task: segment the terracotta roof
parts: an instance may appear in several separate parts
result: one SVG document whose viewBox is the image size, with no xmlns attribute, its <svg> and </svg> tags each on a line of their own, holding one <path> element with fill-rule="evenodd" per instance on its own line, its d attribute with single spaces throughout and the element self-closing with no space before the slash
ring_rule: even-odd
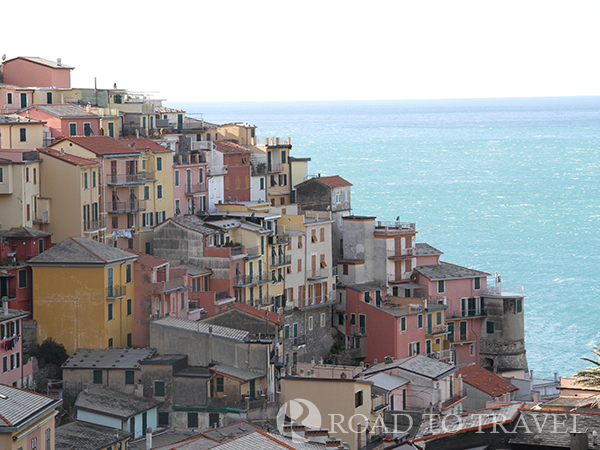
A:
<svg viewBox="0 0 600 450">
<path fill-rule="evenodd" d="M 136 262 L 143 265 L 147 267 L 154 267 L 161 266 L 168 263 L 169 261 L 164 259 L 158 258 L 154 256 L 143 253 L 130 249 L 124 249 L 127 251 L 134 254 L 139 256 Z"/>
<path fill-rule="evenodd" d="M 134 149 L 141 150 L 145 150 L 147 149 L 153 152 L 167 152 L 171 153 L 173 151 L 161 145 L 150 139 L 142 138 L 137 139 L 121 139 L 121 142 L 131 147 L 131 144 L 135 144 Z"/>
<path fill-rule="evenodd" d="M 68 163 L 73 165 L 82 166 L 99 165 L 100 163 L 96 161 L 74 155 L 67 153 L 63 153 L 57 150 L 49 148 L 39 148 L 38 151 L 49 156 L 51 156 L 64 161 Z"/>
<path fill-rule="evenodd" d="M 474 363 L 469 365 L 461 367 L 457 372 L 458 375 L 462 375 L 463 381 L 469 385 L 484 392 L 493 397 L 498 397 L 506 393 L 514 391 L 518 389 L 517 387 L 495 374 L 485 369 L 477 364 Z"/>
<path fill-rule="evenodd" d="M 65 141 L 70 141 L 93 152 L 98 156 L 114 155 L 121 154 L 139 154 L 138 151 L 115 139 L 108 136 L 69 136 L 58 141 L 50 147 L 55 148 L 61 143 Z"/>
<path fill-rule="evenodd" d="M 250 150 L 236 143 L 229 141 L 213 141 L 216 146 L 217 150 L 224 153 L 251 153 Z"/>
<path fill-rule="evenodd" d="M 27 60 L 31 62 L 47 66 L 58 69 L 74 69 L 74 67 L 65 65 L 63 64 L 59 65 L 57 61 L 54 61 L 39 57 L 28 57 L 20 56 L 18 57 L 12 58 L 8 60 L 4 61 L 4 64 L 19 59 Z"/>
<path fill-rule="evenodd" d="M 335 187 L 352 186 L 352 184 L 338 175 L 333 176 L 320 177 L 316 177 L 317 180 L 331 187 Z"/>
</svg>

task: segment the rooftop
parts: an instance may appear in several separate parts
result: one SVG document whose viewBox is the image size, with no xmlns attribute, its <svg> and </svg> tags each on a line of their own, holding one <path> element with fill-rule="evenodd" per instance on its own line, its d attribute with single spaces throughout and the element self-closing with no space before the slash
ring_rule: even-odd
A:
<svg viewBox="0 0 600 450">
<path fill-rule="evenodd" d="M 214 317 L 223 314 L 228 314 L 229 311 L 238 310 L 252 315 L 253 316 L 265 319 L 272 323 L 283 325 L 283 316 L 276 313 L 256 308 L 250 305 L 242 303 L 237 303 L 231 308 L 226 309 L 210 316 L 210 317 Z"/>
<path fill-rule="evenodd" d="M 51 147 L 56 148 L 62 143 L 64 144 L 67 141 L 78 145 L 94 153 L 99 157 L 115 155 L 135 154 L 139 154 L 139 152 L 120 141 L 108 136 L 68 136 L 55 142 Z"/>
<path fill-rule="evenodd" d="M 159 267 L 169 263 L 170 261 L 156 257 L 155 256 L 140 252 L 130 249 L 125 249 L 125 250 L 138 256 L 137 263 L 149 268 Z"/>
<path fill-rule="evenodd" d="M 91 239 L 80 237 L 71 237 L 66 239 L 28 261 L 31 264 L 102 264 L 137 259 L 137 256 L 131 253 L 99 242 Z"/>
<path fill-rule="evenodd" d="M 0 124 L 25 123 L 30 123 L 43 124 L 43 121 L 30 118 L 12 113 L 14 114 L 0 114 Z"/>
<path fill-rule="evenodd" d="M 426 243 L 417 243 L 416 242 L 415 247 L 416 256 L 427 256 L 442 255 L 443 253 L 441 251 Z"/>
<path fill-rule="evenodd" d="M 445 262 L 440 262 L 440 264 L 418 266 L 414 269 L 431 280 L 458 279 L 480 277 L 486 277 L 491 274 L 484 272 L 460 266 Z"/>
<path fill-rule="evenodd" d="M 75 351 L 66 362 L 62 365 L 62 369 L 139 369 L 141 361 L 151 358 L 157 351 L 151 348 L 119 348 L 97 349 L 88 349 L 80 348 Z"/>
<path fill-rule="evenodd" d="M 232 366 L 223 364 L 219 364 L 211 367 L 210 368 L 211 371 L 241 380 L 246 381 L 261 378 L 267 375 L 263 372 L 259 372 L 254 370 L 239 368 Z"/>
<path fill-rule="evenodd" d="M 219 234 L 221 231 L 218 229 L 207 224 L 196 216 L 194 215 L 186 215 L 184 216 L 168 218 L 164 223 L 158 226 L 160 226 L 171 221 L 182 226 L 187 228 L 201 233 L 206 235 L 210 235 Z"/>
<path fill-rule="evenodd" d="M 454 366 L 422 355 L 418 355 L 400 359 L 394 360 L 388 363 L 385 362 L 373 365 L 368 368 L 364 371 L 364 375 L 373 374 L 395 368 L 397 368 L 430 378 L 435 380 L 440 379 L 456 371 L 458 369 Z"/>
<path fill-rule="evenodd" d="M 374 386 L 378 387 L 387 391 L 390 392 L 396 389 L 409 383 L 409 381 L 397 376 L 391 375 L 384 372 L 380 372 L 376 374 L 368 377 L 365 380 L 373 382 Z"/>
<path fill-rule="evenodd" d="M 251 153 L 251 151 L 247 148 L 231 141 L 217 140 L 219 141 L 213 141 L 215 145 L 217 150 L 223 153 Z"/>
<path fill-rule="evenodd" d="M 100 163 L 96 161 L 78 156 L 67 153 L 50 148 L 39 148 L 38 151 L 43 154 L 50 156 L 76 166 L 86 166 L 99 165 Z"/>
<path fill-rule="evenodd" d="M 12 227 L 8 230 L 4 230 L 0 229 L 0 238 L 13 239 L 36 239 L 51 236 L 52 233 L 36 229 L 29 227 L 24 226 L 20 227 Z"/>
<path fill-rule="evenodd" d="M 119 418 L 125 420 L 131 417 L 159 406 L 162 402 L 149 398 L 140 397 L 126 394 L 103 387 L 101 388 L 94 388 L 80 392 L 75 403 L 76 410 L 83 410 L 96 412 L 100 414 Z"/>
<path fill-rule="evenodd" d="M 99 118 L 98 115 L 92 112 L 88 112 L 86 109 L 76 105 L 70 104 L 36 104 L 20 109 L 19 113 L 34 108 L 56 117 L 61 118 L 79 118 L 83 117 L 88 118 Z"/>
<path fill-rule="evenodd" d="M 123 143 L 134 149 L 139 150 L 149 150 L 154 153 L 172 153 L 172 150 L 165 147 L 150 139 L 141 138 L 137 139 L 122 139 L 119 141 Z"/>
<path fill-rule="evenodd" d="M 183 360 L 187 361 L 187 355 L 155 355 L 150 358 L 140 361 L 140 364 L 145 365 L 171 365 Z"/>
<path fill-rule="evenodd" d="M 14 60 L 20 59 L 27 60 L 31 62 L 50 67 L 58 69 L 70 69 L 68 70 L 74 69 L 74 67 L 65 65 L 57 61 L 49 60 L 44 58 L 38 57 L 30 57 L 20 56 L 18 57 L 12 58 L 8 60 L 4 61 L 4 64 Z"/>
<path fill-rule="evenodd" d="M 22 427 L 28 424 L 31 419 L 37 414 L 49 412 L 54 408 L 59 406 L 62 402 L 51 397 L 11 386 L 0 384 L 0 433 L 5 428 Z"/>
<path fill-rule="evenodd" d="M 211 327 L 213 336 L 231 339 L 244 342 L 250 334 L 248 331 L 225 327 L 217 325 L 194 321 L 187 319 L 180 318 L 169 316 L 170 317 L 165 317 L 152 322 L 153 325 L 157 325 L 170 327 L 187 330 L 203 334 L 209 334 L 209 330 Z"/>
<path fill-rule="evenodd" d="M 484 392 L 493 397 L 498 397 L 506 393 L 518 390 L 518 388 L 509 382 L 497 375 L 474 363 L 461 367 L 457 372 L 457 374 L 462 376 L 464 382 L 471 386 Z"/>
<path fill-rule="evenodd" d="M 347 285 L 346 286 L 347 289 L 351 289 L 355 291 L 362 292 L 368 292 L 380 290 L 387 290 L 387 288 L 378 284 L 374 283 L 359 283 L 361 284 Z"/>
<path fill-rule="evenodd" d="M 244 421 L 240 421 L 228 425 L 216 428 L 203 432 L 203 435 L 214 440 L 218 442 L 222 442 L 229 439 L 231 437 L 236 438 L 245 435 L 249 434 L 258 429 L 255 425 L 250 424 L 249 422 Z"/>
<path fill-rule="evenodd" d="M 132 436 L 132 433 L 91 423 L 75 421 L 56 428 L 55 431 L 55 450 L 70 450 L 75 448 L 79 450 L 95 450 L 108 448 L 121 441 Z"/>
</svg>

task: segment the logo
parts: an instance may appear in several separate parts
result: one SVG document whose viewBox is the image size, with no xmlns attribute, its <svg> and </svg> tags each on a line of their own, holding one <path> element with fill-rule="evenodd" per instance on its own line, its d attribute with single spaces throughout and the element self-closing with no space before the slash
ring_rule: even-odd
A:
<svg viewBox="0 0 600 450">
<path fill-rule="evenodd" d="M 316 405 L 308 400 L 304 399 L 294 399 L 288 401 L 282 405 L 277 414 L 277 429 L 283 435 L 291 438 L 294 443 L 303 443 L 308 441 L 304 433 L 300 433 L 293 425 L 301 424 L 310 429 L 321 429 L 322 421 L 321 415 Z"/>
</svg>

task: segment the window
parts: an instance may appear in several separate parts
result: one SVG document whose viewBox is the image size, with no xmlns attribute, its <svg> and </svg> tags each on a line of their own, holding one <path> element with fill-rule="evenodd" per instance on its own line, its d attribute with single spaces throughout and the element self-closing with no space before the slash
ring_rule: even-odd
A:
<svg viewBox="0 0 600 450">
<path fill-rule="evenodd" d="M 522 308 L 523 300 L 521 299 L 517 299 L 516 302 L 516 311 L 517 313 L 521 313 L 522 312 Z"/>
<path fill-rule="evenodd" d="M 92 134 L 92 132 L 91 123 L 86 123 L 88 122 L 84 123 L 84 135 L 87 136 L 91 136 Z"/>
<path fill-rule="evenodd" d="M 86 171 L 84 174 L 84 190 L 87 190 L 88 188 L 88 174 Z"/>
<path fill-rule="evenodd" d="M 356 323 L 356 314 L 354 313 L 351 314 L 351 319 L 350 321 L 351 325 L 355 325 Z"/>
<path fill-rule="evenodd" d="M 9 92 L 8 94 L 7 92 L 7 104 L 13 104 L 13 94 Z"/>
<path fill-rule="evenodd" d="M 216 380 L 216 391 L 219 392 L 224 392 L 224 378 L 222 377 L 217 377 Z"/>
<path fill-rule="evenodd" d="M 479 290 L 480 288 L 480 277 L 475 277 L 474 280 L 474 288 L 475 290 Z"/>
<path fill-rule="evenodd" d="M 10 369 L 12 370 L 16 369 L 16 365 L 15 354 L 11 354 L 10 357 Z"/>
<path fill-rule="evenodd" d="M 126 346 L 129 348 L 133 347 L 132 346 L 132 333 L 128 333 L 126 336 Z"/>
<path fill-rule="evenodd" d="M 150 198 L 150 187 L 148 186 L 144 186 L 144 200 L 149 200 Z"/>
<path fill-rule="evenodd" d="M 445 281 L 443 280 L 439 280 L 438 283 L 438 293 L 444 293 L 445 291 Z"/>
<path fill-rule="evenodd" d="M 290 330 L 289 325 L 285 325 L 284 328 L 284 339 L 288 339 L 290 335 Z"/>
<path fill-rule="evenodd" d="M 132 370 L 129 370 L 125 371 L 125 384 L 128 385 L 133 385 L 135 381 L 134 371 Z"/>
<path fill-rule="evenodd" d="M 108 348 L 113 348 L 113 338 L 109 338 L 108 341 Z"/>
<path fill-rule="evenodd" d="M 179 170 L 175 170 L 174 173 L 174 184 L 175 186 L 179 186 Z"/>
<path fill-rule="evenodd" d="M 494 322 L 492 321 L 487 321 L 487 333 L 490 334 L 494 334 Z"/>
<path fill-rule="evenodd" d="M 51 450 L 51 429 L 49 428 L 45 430 L 45 450 Z"/>
<path fill-rule="evenodd" d="M 94 170 L 92 173 L 92 187 L 95 188 L 97 187 L 96 180 L 96 173 Z"/>
<path fill-rule="evenodd" d="M 259 180 L 260 180 L 260 190 L 264 190 L 265 188 L 265 180 L 262 176 Z"/>
<path fill-rule="evenodd" d="M 158 412 L 158 426 L 161 427 L 168 427 L 169 425 L 169 413 L 167 412 Z"/>
<path fill-rule="evenodd" d="M 109 137 L 115 138 L 115 126 L 114 122 L 108 122 L 108 131 Z"/>
<path fill-rule="evenodd" d="M 418 325 L 418 329 L 423 328 L 423 315 L 419 314 L 417 317 Z"/>
<path fill-rule="evenodd" d="M 341 193 L 336 193 L 335 196 L 335 203 L 337 204 L 341 203 Z"/>
<path fill-rule="evenodd" d="M 201 166 L 199 169 L 198 175 L 199 173 L 199 183 L 203 183 L 204 182 L 203 169 Z"/>
<path fill-rule="evenodd" d="M 442 323 L 442 314 L 441 312 L 437 312 L 436 315 L 436 324 L 439 325 Z"/>
<path fill-rule="evenodd" d="M 18 287 L 21 288 L 26 288 L 27 286 L 27 273 L 26 269 L 22 269 L 18 271 Z"/>
<path fill-rule="evenodd" d="M 128 298 L 126 307 L 127 315 L 128 316 L 132 315 L 132 299 L 130 298 Z"/>
<path fill-rule="evenodd" d="M 281 155 L 281 160 L 282 164 L 286 164 L 286 151 L 284 150 L 282 150 Z"/>
<path fill-rule="evenodd" d="M 180 203 L 180 199 L 176 199 L 175 202 L 175 215 L 177 215 L 181 214 Z"/>
<path fill-rule="evenodd" d="M 154 396 L 157 397 L 164 397 L 165 395 L 165 385 L 164 381 L 155 381 L 154 386 Z"/>
<path fill-rule="evenodd" d="M 37 450 L 37 437 L 33 437 L 31 440 L 31 450 Z"/>
<path fill-rule="evenodd" d="M 25 171 L 26 178 L 26 182 L 27 182 L 31 181 L 29 179 L 29 168 L 27 167 Z"/>
<path fill-rule="evenodd" d="M 320 316 L 320 325 L 321 327 L 325 327 L 326 318 L 326 314 L 324 313 L 323 312 Z"/>
<path fill-rule="evenodd" d="M 147 128 L 147 118 L 148 117 L 144 116 L 142 118 L 142 128 L 145 129 Z"/>
<path fill-rule="evenodd" d="M 9 357 L 5 356 L 3 358 L 3 373 L 7 372 L 8 370 L 8 358 Z"/>
<path fill-rule="evenodd" d="M 122 104 L 122 95 L 120 94 L 116 94 L 114 97 L 114 103 L 117 104 Z"/>
<path fill-rule="evenodd" d="M 414 342 L 409 344 L 409 352 L 410 356 L 412 356 L 420 354 L 420 343 L 418 342 Z"/>
<path fill-rule="evenodd" d="M 362 390 L 355 392 L 355 408 L 357 408 L 363 405 L 363 392 Z"/>
<path fill-rule="evenodd" d="M 157 171 L 162 171 L 162 157 L 157 157 L 156 160 L 156 167 Z"/>
<path fill-rule="evenodd" d="M 75 123 L 70 123 L 69 126 L 69 134 L 72 136 L 76 136 L 77 134 L 77 124 Z"/>
<path fill-rule="evenodd" d="M 27 137 L 26 128 L 20 128 L 20 142 L 25 142 L 27 141 Z"/>
<path fill-rule="evenodd" d="M 469 348 L 469 352 L 470 356 L 475 356 L 475 351 L 474 344 L 471 344 Z"/>
<path fill-rule="evenodd" d="M 311 315 L 308 319 L 308 328 L 309 330 L 313 330 L 313 318 Z"/>
<path fill-rule="evenodd" d="M 157 185 L 157 199 L 161 199 L 163 198 L 163 194 L 162 185 Z"/>
<path fill-rule="evenodd" d="M 188 412 L 187 423 L 188 428 L 197 428 L 198 426 L 198 413 L 196 412 Z"/>
<path fill-rule="evenodd" d="M 113 319 L 113 305 L 114 304 L 110 303 L 108 305 L 108 321 L 114 320 Z"/>
<path fill-rule="evenodd" d="M 406 317 L 401 317 L 400 331 L 406 331 Z"/>
<path fill-rule="evenodd" d="M 4 181 L 3 177 L 4 173 L 3 175 L 4 170 L 1 166 L 0 169 L 0 183 L 3 183 Z"/>
<path fill-rule="evenodd" d="M 185 293 L 181 293 L 181 310 L 184 310 L 185 308 Z"/>
<path fill-rule="evenodd" d="M 103 384 L 103 374 L 102 370 L 94 370 L 93 373 L 93 384 Z"/>
</svg>

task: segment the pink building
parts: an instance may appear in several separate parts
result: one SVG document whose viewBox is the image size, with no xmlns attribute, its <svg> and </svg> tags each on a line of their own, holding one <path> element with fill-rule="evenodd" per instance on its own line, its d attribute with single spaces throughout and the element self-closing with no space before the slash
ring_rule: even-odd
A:
<svg viewBox="0 0 600 450">
<path fill-rule="evenodd" d="M 27 227 L 14 227 L 6 230 L 0 230 L 0 299 L 7 297 L 11 308 L 33 313 L 32 294 L 32 269 L 26 261 L 37 255 L 52 246 L 51 238 L 52 233 Z"/>
<path fill-rule="evenodd" d="M 189 214 L 193 214 L 197 212 L 207 211 L 208 183 L 207 176 L 207 163 L 204 153 L 175 155 L 173 165 L 173 174 L 174 216 Z"/>
<path fill-rule="evenodd" d="M 0 312 L 0 358 L 1 362 L 0 383 L 20 387 L 28 387 L 33 386 L 32 379 L 33 368 L 32 359 L 27 360 L 23 360 L 22 343 L 22 321 L 30 315 L 29 313 L 21 310 L 8 309 L 8 302 L 5 301 Z"/>
<path fill-rule="evenodd" d="M 71 88 L 70 72 L 74 67 L 63 65 L 60 57 L 55 61 L 37 57 L 17 57 L 5 61 L 2 65 L 3 69 L 5 83 L 23 87 L 42 87 Z"/>
<path fill-rule="evenodd" d="M 8 85 L 0 83 L 0 113 L 12 113 L 22 108 L 29 106 L 33 103 L 33 89 L 23 88 L 19 86 Z"/>
<path fill-rule="evenodd" d="M 194 314 L 193 308 L 190 316 L 189 293 L 191 286 L 191 281 L 186 268 L 171 268 L 169 261 L 131 250 L 127 250 L 139 256 L 134 265 L 134 273 L 135 293 L 133 309 L 134 319 L 134 330 L 132 347 L 146 347 L 150 346 L 149 333 L 149 322 L 167 316 L 171 316 L 189 319 L 197 319 Z"/>
<path fill-rule="evenodd" d="M 426 250 L 425 246 L 417 250 L 418 265 L 415 269 L 417 283 L 423 287 L 424 297 L 432 299 L 437 298 L 439 302 L 447 305 L 446 318 L 448 329 L 447 339 L 449 347 L 454 353 L 457 364 L 478 363 L 480 354 L 480 341 L 483 325 L 486 315 L 481 296 L 487 287 L 487 279 L 488 273 L 440 261 L 438 255 L 442 253 L 437 250 L 437 255 L 433 254 L 433 247 L 428 246 L 426 255 L 422 258 L 420 254 Z M 424 260 L 430 264 L 421 264 Z"/>
<path fill-rule="evenodd" d="M 54 104 L 52 105 L 34 105 L 20 111 L 19 115 L 25 116 L 34 119 L 44 121 L 50 129 L 54 139 L 66 136 L 97 136 L 101 134 L 100 129 L 100 117 L 92 112 L 90 108 L 82 108 L 78 106 L 69 104 Z"/>
</svg>

